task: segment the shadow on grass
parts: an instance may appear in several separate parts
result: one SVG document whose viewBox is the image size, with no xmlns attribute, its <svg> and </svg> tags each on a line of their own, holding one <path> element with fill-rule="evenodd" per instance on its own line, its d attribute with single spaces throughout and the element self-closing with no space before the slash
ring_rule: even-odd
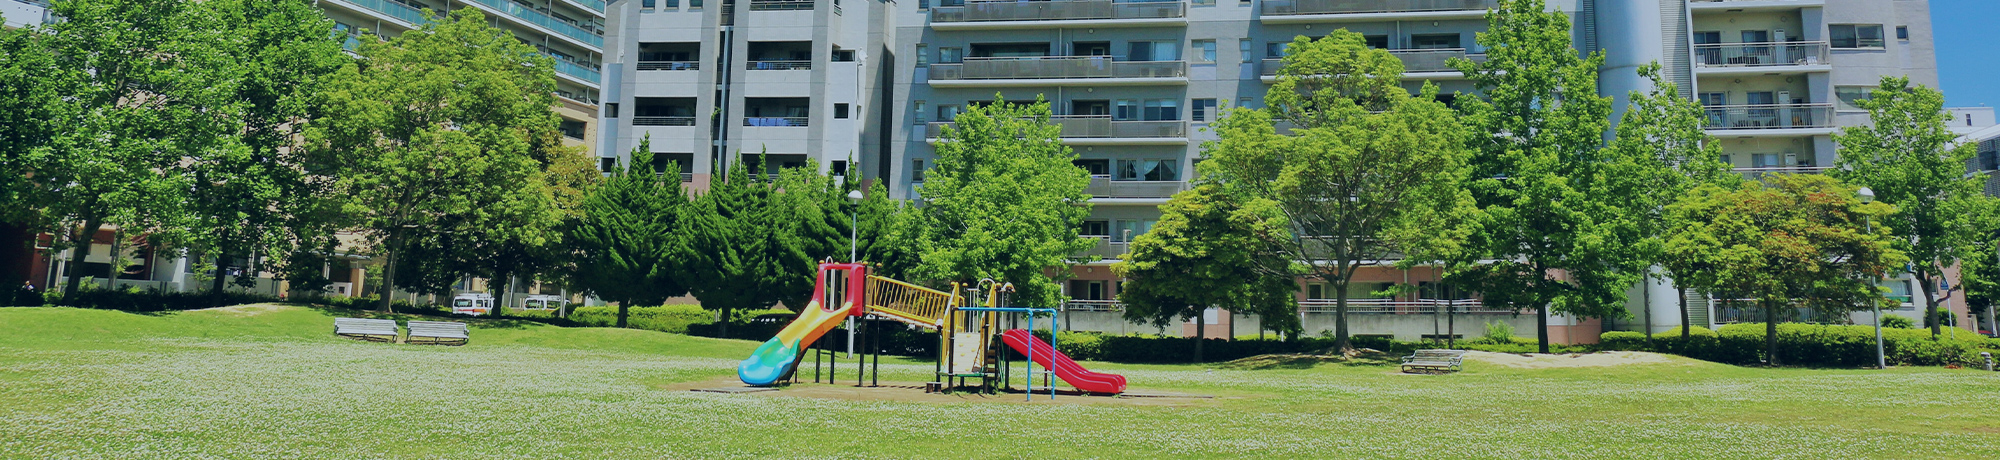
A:
<svg viewBox="0 0 2000 460">
<path fill-rule="evenodd" d="M 1384 367 L 1398 365 L 1401 361 L 1393 355 L 1373 350 L 1361 349 L 1347 355 L 1309 354 L 1271 354 L 1248 357 L 1222 363 L 1219 367 L 1227 369 L 1244 370 L 1304 369 L 1309 369 L 1324 364 L 1335 364 L 1352 367 Z"/>
</svg>

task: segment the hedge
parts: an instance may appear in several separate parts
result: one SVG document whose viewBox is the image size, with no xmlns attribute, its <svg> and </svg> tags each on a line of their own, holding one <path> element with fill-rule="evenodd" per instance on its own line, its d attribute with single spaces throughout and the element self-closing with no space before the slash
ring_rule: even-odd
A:
<svg viewBox="0 0 2000 460">
<path fill-rule="evenodd" d="M 1184 363 L 1193 361 L 1195 339 L 1133 334 L 1121 335 L 1092 332 L 1065 331 L 1056 336 L 1056 348 L 1073 359 L 1131 363 Z M 1293 340 L 1229 340 L 1211 337 L 1203 343 L 1203 359 L 1207 362 L 1221 362 L 1268 354 L 1319 354 L 1329 352 L 1335 345 L 1335 339 L 1324 337 L 1303 337 Z M 1398 356 L 1406 355 L 1417 349 L 1446 348 L 1444 343 L 1426 342 L 1406 342 L 1378 336 L 1358 336 L 1350 338 L 1354 348 L 1367 348 Z M 1539 350 L 1535 339 L 1515 337 L 1504 344 L 1482 338 L 1455 342 L 1451 348 L 1508 353 L 1531 353 Z M 1589 351 L 1583 347 L 1552 345 L 1551 352 L 1562 353 Z M 1045 341 L 1049 338 L 1047 330 L 1039 330 L 1034 333 Z"/>
<path fill-rule="evenodd" d="M 629 328 L 675 333 L 687 333 L 690 325 L 713 323 L 714 314 L 696 305 L 665 305 L 663 306 L 637 306 L 628 308 L 627 324 Z M 586 306 L 572 309 L 568 319 L 580 325 L 603 327 L 611 327 L 616 325 L 618 307 L 610 306 Z"/>
<path fill-rule="evenodd" d="M 1656 334 L 1649 345 L 1642 333 L 1623 331 L 1606 332 L 1600 338 L 1599 350 L 1653 351 L 1724 363 L 1744 365 L 1765 363 L 1765 325 L 1761 323 L 1728 324 L 1716 332 L 1698 328 L 1687 338 L 1680 337 L 1678 329 Z M 1859 325 L 1822 325 L 1799 323 L 1778 324 L 1777 345 L 1779 362 L 1786 365 L 1814 367 L 1868 367 L 1875 365 L 1874 327 Z M 1961 333 L 1955 338 L 1948 332 L 1934 341 L 1927 329 L 1905 329 L 1883 328 L 1885 357 L 1890 364 L 1928 366 L 1959 365 L 1966 366 L 1983 365 L 1977 353 L 2000 347 L 1992 340 L 1969 333 Z"/>
</svg>

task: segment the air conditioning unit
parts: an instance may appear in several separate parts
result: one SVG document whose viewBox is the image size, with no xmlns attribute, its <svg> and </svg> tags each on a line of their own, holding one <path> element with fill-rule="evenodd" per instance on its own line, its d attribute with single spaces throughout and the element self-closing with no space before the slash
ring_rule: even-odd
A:
<svg viewBox="0 0 2000 460">
<path fill-rule="evenodd" d="M 1788 152 L 1783 154 L 1783 164 L 1787 166 L 1806 166 L 1798 160 L 1798 156 L 1796 153 Z"/>
</svg>

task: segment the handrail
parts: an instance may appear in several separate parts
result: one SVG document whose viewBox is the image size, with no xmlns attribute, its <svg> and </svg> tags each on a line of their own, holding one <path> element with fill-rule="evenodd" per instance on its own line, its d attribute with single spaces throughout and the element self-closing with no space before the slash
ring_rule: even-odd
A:
<svg viewBox="0 0 2000 460">
<path fill-rule="evenodd" d="M 884 277 L 870 275 L 867 279 L 865 303 L 868 311 L 922 327 L 934 329 L 940 328 L 953 309 L 956 296 L 952 294 Z"/>
</svg>

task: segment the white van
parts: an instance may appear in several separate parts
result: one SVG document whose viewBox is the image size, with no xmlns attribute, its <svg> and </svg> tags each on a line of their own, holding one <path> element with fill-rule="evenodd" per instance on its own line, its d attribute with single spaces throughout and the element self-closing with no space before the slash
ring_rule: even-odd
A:
<svg viewBox="0 0 2000 460">
<path fill-rule="evenodd" d="M 494 298 L 490 294 L 480 293 L 462 293 L 455 296 L 452 302 L 452 313 L 475 316 L 488 315 L 495 306 Z"/>
<path fill-rule="evenodd" d="M 522 297 L 522 303 L 521 307 L 523 310 L 544 311 L 554 310 L 558 312 L 558 316 L 562 316 L 566 313 L 567 299 L 556 295 L 527 295 Z"/>
</svg>

